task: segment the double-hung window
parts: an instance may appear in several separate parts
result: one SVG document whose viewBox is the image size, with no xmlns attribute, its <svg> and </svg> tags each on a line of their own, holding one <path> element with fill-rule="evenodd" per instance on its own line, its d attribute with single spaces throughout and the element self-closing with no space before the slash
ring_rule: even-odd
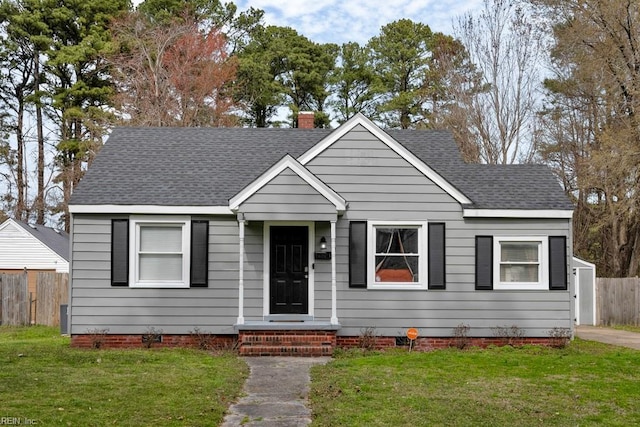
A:
<svg viewBox="0 0 640 427">
<path fill-rule="evenodd" d="M 498 278 L 495 284 L 495 289 L 544 289 L 548 287 L 548 244 L 546 238 L 530 237 L 526 238 L 512 237 L 495 237 L 494 242 L 494 277 Z"/>
<path fill-rule="evenodd" d="M 370 288 L 392 289 L 401 289 L 426 288 L 426 232 L 426 224 L 421 223 L 375 222 L 369 222 L 369 229 L 369 273 Z"/>
<path fill-rule="evenodd" d="M 130 287 L 189 287 L 190 218 L 186 217 L 180 217 L 152 218 L 146 217 L 144 218 L 134 218 L 130 221 L 131 233 L 134 237 L 130 242 L 131 266 L 132 264 Z"/>
</svg>

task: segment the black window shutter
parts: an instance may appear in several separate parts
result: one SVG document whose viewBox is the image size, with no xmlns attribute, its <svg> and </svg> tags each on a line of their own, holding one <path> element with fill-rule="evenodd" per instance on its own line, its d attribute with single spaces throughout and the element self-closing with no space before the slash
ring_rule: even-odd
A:
<svg viewBox="0 0 640 427">
<path fill-rule="evenodd" d="M 566 236 L 549 236 L 549 290 L 567 290 L 567 264 L 566 241 Z"/>
<path fill-rule="evenodd" d="M 446 268 L 445 245 L 445 223 L 429 223 L 428 228 L 428 289 L 446 289 Z"/>
<path fill-rule="evenodd" d="M 128 286 L 129 270 L 129 219 L 113 219 L 111 225 L 111 286 Z"/>
<path fill-rule="evenodd" d="M 208 250 L 209 222 L 206 220 L 193 220 L 191 223 L 191 234 L 190 287 L 208 287 Z"/>
<path fill-rule="evenodd" d="M 351 221 L 349 225 L 349 288 L 367 288 L 367 225 L 366 221 Z"/>
<path fill-rule="evenodd" d="M 493 236 L 476 236 L 475 243 L 475 256 L 476 260 L 475 271 L 475 290 L 493 290 Z"/>
</svg>

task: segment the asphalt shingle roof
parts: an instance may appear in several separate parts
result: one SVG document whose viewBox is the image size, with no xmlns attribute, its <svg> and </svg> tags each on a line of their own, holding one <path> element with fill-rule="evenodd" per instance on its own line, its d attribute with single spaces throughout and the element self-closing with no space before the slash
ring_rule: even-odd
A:
<svg viewBox="0 0 640 427">
<path fill-rule="evenodd" d="M 31 234 L 41 242 L 67 261 L 69 261 L 69 235 L 65 231 L 51 228 L 43 225 L 33 225 L 17 220 L 13 220 L 24 229 Z"/>
<path fill-rule="evenodd" d="M 226 206 L 230 198 L 288 153 L 296 159 L 333 131 L 324 129 L 194 128 L 141 128 L 124 127 L 115 129 L 72 196 L 70 204 L 81 205 L 115 204 L 120 205 Z M 537 165 L 492 166 L 463 163 L 451 133 L 444 131 L 388 130 L 388 134 L 418 157 L 473 201 L 473 207 L 484 209 L 574 209 L 548 167 Z"/>
</svg>

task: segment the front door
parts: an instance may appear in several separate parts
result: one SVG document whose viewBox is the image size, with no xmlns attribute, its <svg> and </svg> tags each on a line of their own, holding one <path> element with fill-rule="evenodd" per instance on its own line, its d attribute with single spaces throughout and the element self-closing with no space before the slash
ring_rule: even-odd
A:
<svg viewBox="0 0 640 427">
<path fill-rule="evenodd" d="M 308 314 L 308 226 L 270 226 L 270 314 Z"/>
</svg>

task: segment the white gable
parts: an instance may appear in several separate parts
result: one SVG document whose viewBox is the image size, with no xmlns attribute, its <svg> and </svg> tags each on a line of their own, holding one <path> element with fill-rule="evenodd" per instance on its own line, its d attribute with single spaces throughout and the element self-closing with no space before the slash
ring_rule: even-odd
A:
<svg viewBox="0 0 640 427">
<path fill-rule="evenodd" d="M 68 262 L 11 219 L 0 225 L 0 269 L 22 269 L 26 268 L 29 270 L 54 270 L 58 272 L 69 272 L 69 267 Z"/>
</svg>

